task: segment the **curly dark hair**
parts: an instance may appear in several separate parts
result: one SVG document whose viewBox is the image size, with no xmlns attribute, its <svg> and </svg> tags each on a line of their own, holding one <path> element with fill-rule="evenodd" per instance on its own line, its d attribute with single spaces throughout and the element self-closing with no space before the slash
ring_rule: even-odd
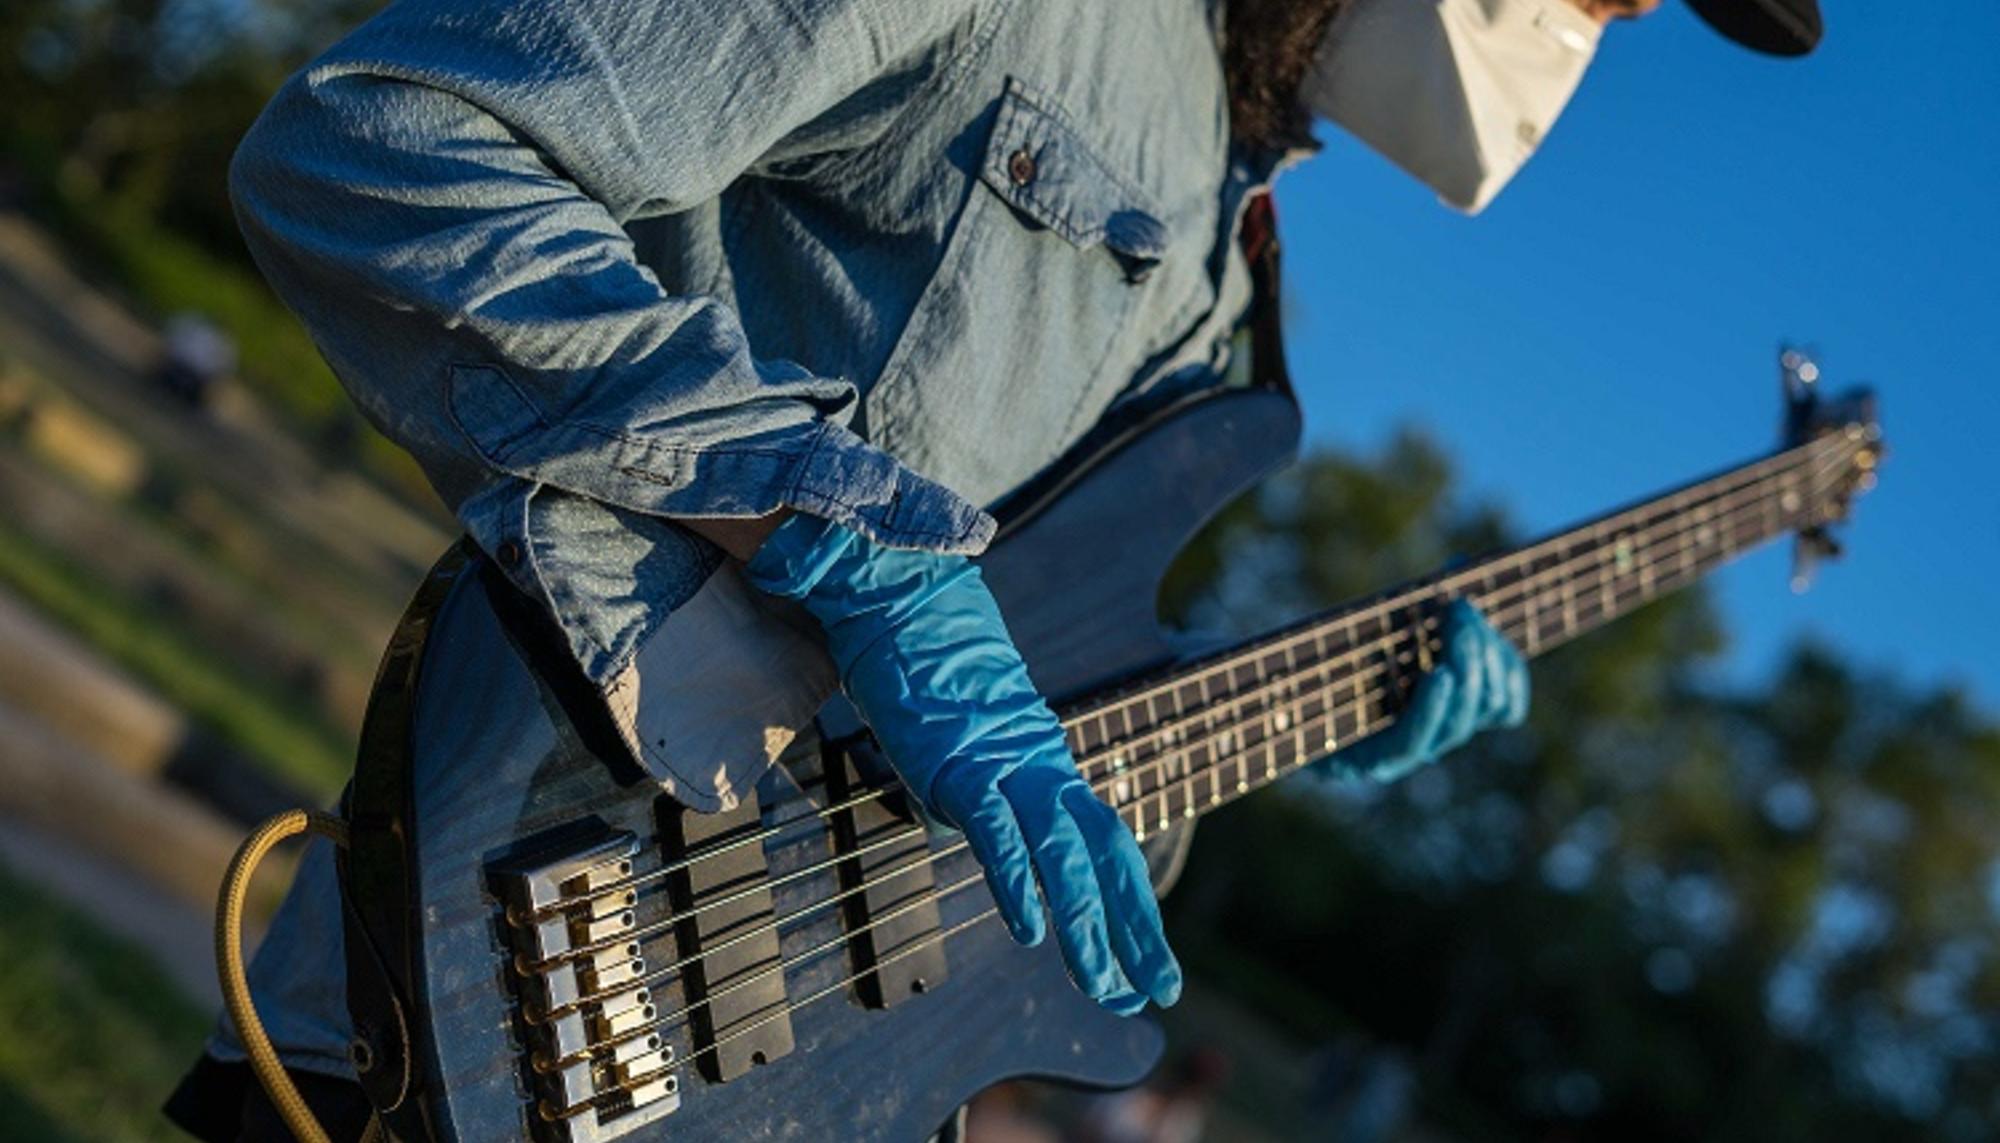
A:
<svg viewBox="0 0 2000 1143">
<path fill-rule="evenodd" d="M 1300 104 L 1297 92 L 1325 31 L 1350 0 L 1226 0 L 1223 54 L 1229 93 L 1232 131 L 1237 138 L 1255 147 L 1274 149 L 1312 145 L 1310 113 Z"/>
</svg>

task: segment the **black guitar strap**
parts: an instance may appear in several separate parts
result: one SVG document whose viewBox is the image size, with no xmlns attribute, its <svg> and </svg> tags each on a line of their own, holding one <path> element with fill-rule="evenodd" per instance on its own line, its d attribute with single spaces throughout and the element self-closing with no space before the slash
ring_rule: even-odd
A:
<svg viewBox="0 0 2000 1143">
<path fill-rule="evenodd" d="M 400 620 L 379 667 L 362 728 L 355 774 L 345 799 L 351 842 L 338 863 L 343 906 L 348 1010 L 357 1034 L 350 1053 L 361 1085 L 392 1137 L 405 1143 L 430 1143 L 438 1139 L 422 1096 L 419 1031 L 411 998 L 422 952 L 412 942 L 419 931 L 413 864 L 413 730 L 426 641 L 432 621 L 458 580 L 482 561 L 469 539 L 462 539 L 434 565 Z"/>
</svg>

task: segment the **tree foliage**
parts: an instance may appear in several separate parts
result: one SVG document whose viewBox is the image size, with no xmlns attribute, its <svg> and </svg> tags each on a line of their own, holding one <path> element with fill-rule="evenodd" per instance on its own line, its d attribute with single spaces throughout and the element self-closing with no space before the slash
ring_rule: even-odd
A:
<svg viewBox="0 0 2000 1143">
<path fill-rule="evenodd" d="M 1204 823 L 1185 879 L 1168 906 L 1173 934 L 1196 976 L 1227 985 L 1310 1048 L 1400 1060 L 1414 1082 L 1409 1119 L 1470 1138 L 1769 1139 L 1978 1139 L 2000 1128 L 1993 1050 L 2000 873 L 2000 733 L 1953 693 L 1913 693 L 1889 679 L 1851 669 L 1823 647 L 1800 647 L 1766 690 L 1733 694 L 1705 685 L 1705 663 L 1723 644 L 1714 613 L 1698 589 L 1663 600 L 1536 663 L 1534 716 L 1524 730 L 1490 736 L 1395 787 L 1356 789 L 1298 777 L 1278 796 L 1246 800 Z M 1358 596 L 1500 541 L 1507 531 L 1498 513 L 1452 500 L 1449 464 L 1433 445 L 1406 434 L 1373 459 L 1318 454 L 1219 520 L 1170 579 L 1165 603 L 1183 617 L 1250 630 Z M 1336 1082 L 1322 1094 L 1328 1124 L 1356 1113 Z"/>
</svg>

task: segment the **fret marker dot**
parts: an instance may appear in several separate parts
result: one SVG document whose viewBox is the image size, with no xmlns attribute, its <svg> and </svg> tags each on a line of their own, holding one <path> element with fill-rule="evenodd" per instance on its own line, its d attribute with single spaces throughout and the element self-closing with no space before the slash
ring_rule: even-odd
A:
<svg viewBox="0 0 2000 1143">
<path fill-rule="evenodd" d="M 1110 763 L 1113 771 L 1121 771 L 1125 769 L 1126 763 L 1123 753 L 1115 753 L 1111 756 Z"/>
<path fill-rule="evenodd" d="M 1185 819 L 1193 819 L 1196 815 L 1195 809 L 1191 802 L 1184 808 L 1183 815 Z"/>
<path fill-rule="evenodd" d="M 1780 501 L 1781 507 L 1788 512 L 1797 511 L 1801 503 L 1800 498 L 1795 491 L 1787 490 L 1782 495 Z"/>
<path fill-rule="evenodd" d="M 1330 753 L 1337 749 L 1337 742 L 1335 736 L 1329 735 L 1324 740 L 1324 749 Z"/>
<path fill-rule="evenodd" d="M 1249 787 L 1247 780 L 1239 778 L 1237 785 L 1237 789 L 1239 793 L 1247 792 Z"/>
</svg>

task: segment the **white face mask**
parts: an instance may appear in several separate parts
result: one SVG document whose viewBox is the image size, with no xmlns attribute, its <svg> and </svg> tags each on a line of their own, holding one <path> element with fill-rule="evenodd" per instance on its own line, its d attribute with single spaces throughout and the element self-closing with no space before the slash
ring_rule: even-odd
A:
<svg viewBox="0 0 2000 1143">
<path fill-rule="evenodd" d="M 1594 54 L 1602 27 L 1569 0 L 1353 0 L 1327 33 L 1301 89 L 1308 108 L 1336 122 L 1435 191 L 1451 206 L 1475 215 L 1491 201 L 1535 151 L 1574 92 Z"/>
</svg>

